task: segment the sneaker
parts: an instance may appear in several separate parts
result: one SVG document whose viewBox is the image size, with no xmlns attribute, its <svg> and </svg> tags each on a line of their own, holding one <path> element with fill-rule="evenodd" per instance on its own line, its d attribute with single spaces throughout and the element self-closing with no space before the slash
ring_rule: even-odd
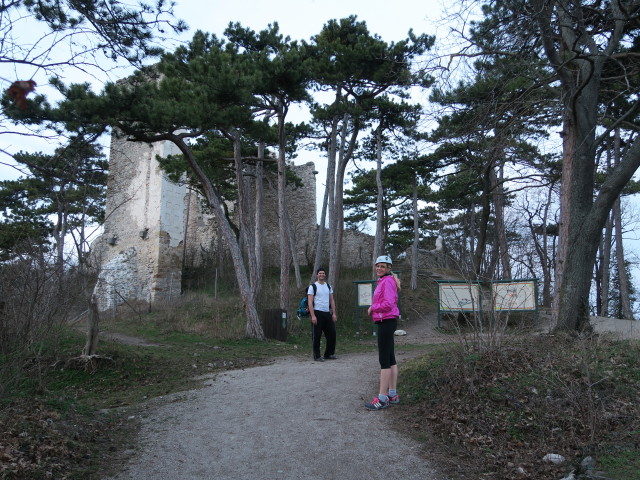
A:
<svg viewBox="0 0 640 480">
<path fill-rule="evenodd" d="M 384 409 L 389 407 L 389 402 L 388 400 L 384 402 L 382 402 L 377 396 L 369 403 L 364 406 L 369 410 L 379 410 Z"/>
<path fill-rule="evenodd" d="M 400 403 L 400 399 L 398 394 L 394 395 L 396 396 L 389 396 L 389 403 L 392 404 L 398 404 Z"/>
<path fill-rule="evenodd" d="M 324 362 L 324 358 L 322 357 L 316 357 L 315 359 L 314 357 L 314 361 L 320 362 Z"/>
<path fill-rule="evenodd" d="M 323 357 L 327 360 L 333 360 L 337 359 L 337 356 L 333 355 L 326 355 Z"/>
</svg>

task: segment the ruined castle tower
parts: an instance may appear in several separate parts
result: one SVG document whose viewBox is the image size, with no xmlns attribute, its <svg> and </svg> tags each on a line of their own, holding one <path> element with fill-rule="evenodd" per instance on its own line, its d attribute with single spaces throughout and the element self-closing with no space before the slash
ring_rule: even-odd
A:
<svg viewBox="0 0 640 480">
<path fill-rule="evenodd" d="M 110 170 L 103 235 L 91 246 L 99 269 L 99 281 L 96 287 L 99 310 L 104 311 L 126 302 L 134 302 L 150 304 L 170 300 L 180 294 L 183 264 L 187 254 L 191 264 L 197 265 L 210 247 L 216 234 L 215 222 L 212 216 L 202 212 L 200 196 L 186 186 L 172 182 L 160 168 L 155 156 L 164 156 L 180 153 L 172 142 L 159 142 L 152 144 L 132 142 L 113 136 L 111 141 Z M 299 261 L 306 265 L 315 253 L 316 209 L 316 190 L 314 164 L 309 163 L 299 166 L 291 166 L 302 180 L 304 187 L 287 192 L 287 202 L 293 230 L 297 240 Z M 266 184 L 263 214 L 265 229 L 264 252 L 279 251 L 279 243 L 276 192 Z M 265 266 L 278 260 L 277 255 L 265 255 Z"/>
<path fill-rule="evenodd" d="M 157 154 L 163 156 L 179 153 L 174 145 L 169 142 L 160 142 L 153 144 L 125 141 L 114 136 L 111 141 L 110 172 L 103 235 L 91 246 L 100 268 L 100 280 L 97 286 L 99 309 L 103 311 L 127 301 L 154 302 L 160 298 L 169 298 L 180 293 L 182 256 L 185 222 L 185 187 L 172 182 L 164 175 L 155 159 Z"/>
</svg>

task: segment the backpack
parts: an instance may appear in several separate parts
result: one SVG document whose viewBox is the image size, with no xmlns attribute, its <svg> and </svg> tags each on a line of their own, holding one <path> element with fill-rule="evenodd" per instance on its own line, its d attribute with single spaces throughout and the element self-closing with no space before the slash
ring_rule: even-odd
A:
<svg viewBox="0 0 640 480">
<path fill-rule="evenodd" d="M 304 291 L 305 293 L 302 299 L 300 300 L 298 309 L 296 314 L 299 319 L 310 316 L 308 301 L 308 295 L 306 292 L 308 291 L 308 287 Z M 313 289 L 313 295 L 316 296 L 317 287 L 314 283 L 310 285 Z M 331 288 L 327 282 L 327 285 L 331 291 Z"/>
</svg>

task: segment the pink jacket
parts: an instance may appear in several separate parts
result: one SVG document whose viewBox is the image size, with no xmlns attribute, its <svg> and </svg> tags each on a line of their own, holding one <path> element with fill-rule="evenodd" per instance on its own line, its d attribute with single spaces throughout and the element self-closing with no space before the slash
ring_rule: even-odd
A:
<svg viewBox="0 0 640 480">
<path fill-rule="evenodd" d="M 396 282 L 392 275 L 386 275 L 379 278 L 378 283 L 373 295 L 371 310 L 372 318 L 374 322 L 379 322 L 386 319 L 395 318 L 399 317 L 399 310 L 397 305 L 398 299 L 398 292 Z"/>
</svg>

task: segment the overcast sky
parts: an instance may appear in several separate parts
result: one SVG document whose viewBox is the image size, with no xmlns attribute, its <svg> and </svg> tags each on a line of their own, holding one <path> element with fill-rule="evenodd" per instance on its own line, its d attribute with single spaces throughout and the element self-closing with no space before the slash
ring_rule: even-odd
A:
<svg viewBox="0 0 640 480">
<path fill-rule="evenodd" d="M 394 2 L 378 0 L 278 0 L 265 1 L 261 0 L 231 2 L 227 0 L 178 0 L 176 11 L 178 17 L 184 19 L 192 28 L 192 32 L 199 29 L 220 35 L 230 22 L 238 22 L 257 31 L 266 28 L 269 23 L 278 22 L 281 32 L 295 40 L 306 39 L 319 32 L 328 20 L 342 18 L 353 15 L 366 22 L 370 31 L 379 34 L 385 41 L 396 41 L 406 37 L 408 31 L 411 27 L 418 33 L 433 33 L 433 24 L 439 15 L 440 0 L 399 0 Z"/>
</svg>

